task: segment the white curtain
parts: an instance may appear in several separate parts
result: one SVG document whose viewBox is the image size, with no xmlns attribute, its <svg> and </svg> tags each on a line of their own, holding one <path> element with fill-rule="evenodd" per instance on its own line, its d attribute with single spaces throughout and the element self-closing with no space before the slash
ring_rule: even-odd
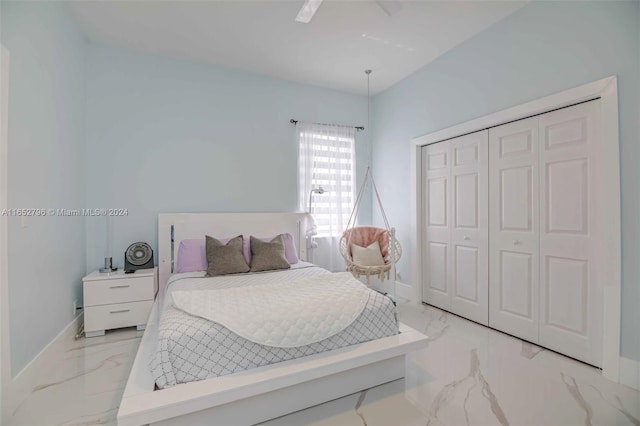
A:
<svg viewBox="0 0 640 426">
<path fill-rule="evenodd" d="M 344 261 L 339 252 L 339 241 L 346 226 L 353 207 L 355 195 L 355 129 L 349 126 L 329 125 L 306 123 L 298 123 L 299 153 L 299 210 L 310 212 L 316 225 L 314 240 L 319 246 L 312 251 L 313 262 L 332 271 L 344 270 Z M 316 193 L 311 194 L 312 190 L 321 187 L 326 191 L 322 194 Z M 312 198 L 309 206 L 310 193 Z"/>
</svg>

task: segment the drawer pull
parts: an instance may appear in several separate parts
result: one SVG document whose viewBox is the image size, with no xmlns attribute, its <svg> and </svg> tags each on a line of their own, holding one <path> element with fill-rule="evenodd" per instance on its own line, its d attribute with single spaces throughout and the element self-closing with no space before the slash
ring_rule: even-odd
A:
<svg viewBox="0 0 640 426">
<path fill-rule="evenodd" d="M 116 286 L 112 286 L 108 287 L 111 289 L 124 288 L 130 287 L 130 285 L 118 285 Z"/>
<path fill-rule="evenodd" d="M 130 312 L 130 309 L 124 309 L 122 310 L 110 311 L 110 314 L 123 313 Z"/>
</svg>

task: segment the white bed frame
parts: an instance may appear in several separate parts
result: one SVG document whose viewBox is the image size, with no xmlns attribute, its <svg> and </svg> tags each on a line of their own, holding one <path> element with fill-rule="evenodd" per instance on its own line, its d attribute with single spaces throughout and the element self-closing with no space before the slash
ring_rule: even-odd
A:
<svg viewBox="0 0 640 426">
<path fill-rule="evenodd" d="M 155 384 L 147 365 L 156 348 L 159 319 L 166 284 L 172 272 L 173 256 L 172 247 L 178 248 L 181 240 L 192 238 L 202 238 L 205 234 L 224 238 L 244 234 L 267 236 L 285 232 L 291 233 L 296 241 L 300 259 L 306 260 L 306 233 L 307 215 L 303 213 L 203 213 L 199 214 L 160 214 L 158 226 L 159 256 L 159 295 L 156 299 L 127 383 L 117 416 L 118 425 L 211 425 L 215 424 L 234 425 L 247 425 L 261 422 L 404 377 L 406 354 L 427 347 L 427 336 L 400 323 L 400 334 L 306 357 L 283 362 L 225 376 L 184 384 L 161 390 L 154 390 Z"/>
</svg>

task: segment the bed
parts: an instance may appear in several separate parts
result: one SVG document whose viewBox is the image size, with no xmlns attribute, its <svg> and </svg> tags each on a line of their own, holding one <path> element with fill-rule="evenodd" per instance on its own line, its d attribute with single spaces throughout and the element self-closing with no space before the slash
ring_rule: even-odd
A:
<svg viewBox="0 0 640 426">
<path fill-rule="evenodd" d="M 374 386 L 404 377 L 405 354 L 426 347 L 427 337 L 389 318 L 389 300 L 383 295 L 370 296 L 356 320 L 346 328 L 331 337 L 306 346 L 275 349 L 267 356 L 269 348 L 239 339 L 219 324 L 188 314 L 172 306 L 172 295 L 191 295 L 198 290 L 247 287 L 247 292 L 293 277 L 301 282 L 337 279 L 339 274 L 331 274 L 306 262 L 306 214 L 284 213 L 223 214 L 159 214 L 159 294 L 156 300 L 125 389 L 118 413 L 118 423 L 122 425 L 167 424 L 254 424 Z M 200 238 L 204 235 L 229 236 L 247 234 L 262 236 L 288 232 L 294 236 L 301 261 L 290 270 L 228 277 L 203 278 L 204 273 L 173 274 L 175 249 L 183 239 Z M 246 348 L 236 362 L 204 363 L 212 359 L 211 352 L 225 345 Z M 176 324 L 184 324 L 188 327 L 176 328 Z M 185 333 L 186 329 L 198 331 Z"/>
</svg>

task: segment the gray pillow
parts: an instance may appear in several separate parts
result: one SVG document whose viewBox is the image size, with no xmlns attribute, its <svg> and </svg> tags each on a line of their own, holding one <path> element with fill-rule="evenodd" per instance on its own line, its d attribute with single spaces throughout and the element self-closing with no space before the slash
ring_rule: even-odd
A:
<svg viewBox="0 0 640 426">
<path fill-rule="evenodd" d="M 252 254 L 251 263 L 251 272 L 284 269 L 289 269 L 290 265 L 285 255 L 285 247 L 283 237 L 282 235 L 278 235 L 268 243 L 252 236 L 250 238 L 250 245 Z"/>
<path fill-rule="evenodd" d="M 210 277 L 236 273 L 243 273 L 248 272 L 250 268 L 245 259 L 243 253 L 243 236 L 241 235 L 229 240 L 226 245 L 222 243 L 218 240 L 207 235 L 205 241 L 207 264 L 207 272 L 205 277 Z"/>
</svg>

